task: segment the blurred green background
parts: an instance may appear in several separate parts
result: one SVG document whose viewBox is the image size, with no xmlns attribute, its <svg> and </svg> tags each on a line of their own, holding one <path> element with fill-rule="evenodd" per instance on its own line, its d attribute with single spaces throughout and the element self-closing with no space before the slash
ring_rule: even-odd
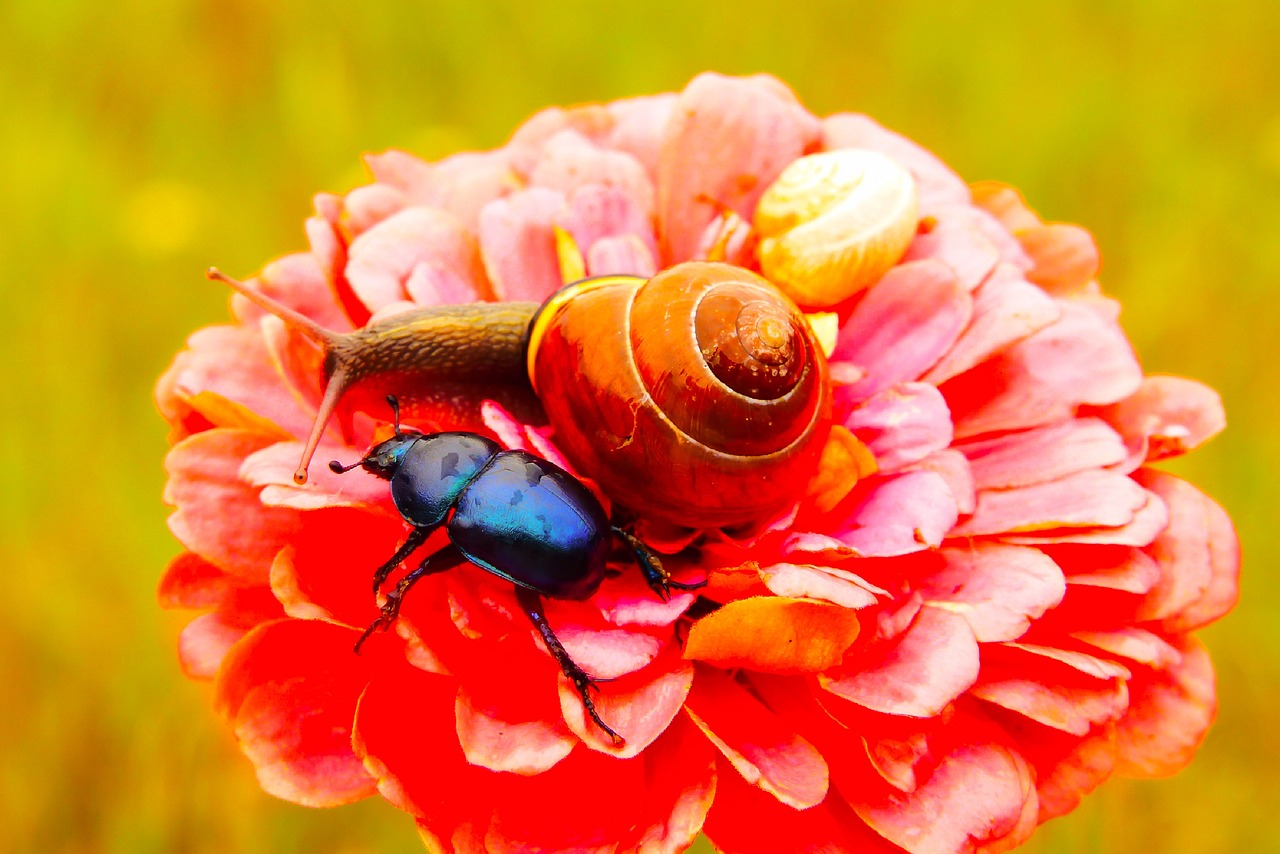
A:
<svg viewBox="0 0 1280 854">
<path fill-rule="evenodd" d="M 13 0 L 0 5 L 0 448 L 0 850 L 19 852 L 419 851 L 411 820 L 377 800 L 338 810 L 308 811 L 267 797 L 208 707 L 208 690 L 181 677 L 173 650 L 184 616 L 156 608 L 154 583 L 176 549 L 160 499 L 165 428 L 151 405 L 151 386 L 192 329 L 226 319 L 227 293 L 200 277 L 209 263 L 247 275 L 275 256 L 301 248 L 312 193 L 362 184 L 361 152 L 397 146 L 433 159 L 459 149 L 494 147 L 539 107 L 681 88 L 698 70 L 775 73 L 817 113 L 859 109 L 930 147 L 967 178 L 1014 183 L 1047 218 L 1084 223 L 1105 253 L 1104 286 L 1125 302 L 1124 322 L 1148 370 L 1194 376 L 1222 390 L 1230 431 L 1176 467 L 1232 511 L 1246 548 L 1243 604 L 1204 635 L 1219 667 L 1221 714 L 1196 763 L 1172 781 L 1112 781 L 1073 815 L 1044 826 L 1028 849 L 1039 852 L 1280 852 L 1280 727 L 1275 726 L 1280 647 L 1274 480 L 1280 466 L 1274 379 L 1280 330 L 1280 3 L 1153 2 L 725 3 L 300 3 Z"/>
</svg>

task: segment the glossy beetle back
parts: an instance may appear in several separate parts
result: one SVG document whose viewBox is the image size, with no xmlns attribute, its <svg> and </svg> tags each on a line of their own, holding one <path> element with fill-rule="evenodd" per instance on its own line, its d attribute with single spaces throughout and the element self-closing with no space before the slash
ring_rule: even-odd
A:
<svg viewBox="0 0 1280 854">
<path fill-rule="evenodd" d="M 472 562 L 520 585 L 557 598 L 583 599 L 595 592 L 601 582 L 611 546 L 611 528 L 598 499 L 576 479 L 551 463 L 521 451 L 506 451 L 494 457 L 475 480 L 457 497 L 456 512 L 449 523 L 450 538 Z"/>
<path fill-rule="evenodd" d="M 551 300 L 533 322 L 531 378 L 556 432 L 556 442 L 576 468 L 596 479 L 615 500 L 647 515 L 694 527 L 742 523 L 779 509 L 798 494 L 811 475 L 830 427 L 830 394 L 825 357 L 799 310 L 772 285 L 749 271 L 723 264 L 686 262 L 645 281 L 632 277 L 609 277 L 579 283 Z"/>
<path fill-rule="evenodd" d="M 475 434 L 455 432 L 420 436 L 399 456 L 399 467 L 391 478 L 391 489 L 394 502 L 405 520 L 416 527 L 434 525 L 441 522 L 467 487 L 482 470 L 488 461 L 502 450 L 497 443 Z"/>
</svg>

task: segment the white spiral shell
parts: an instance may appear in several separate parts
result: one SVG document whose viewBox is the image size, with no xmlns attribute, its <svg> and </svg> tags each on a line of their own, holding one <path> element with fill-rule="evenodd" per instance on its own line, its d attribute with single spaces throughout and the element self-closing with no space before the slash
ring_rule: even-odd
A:
<svg viewBox="0 0 1280 854">
<path fill-rule="evenodd" d="M 804 307 L 829 307 L 837 304 L 878 280 L 904 255 L 916 232 L 918 217 L 917 189 L 911 172 L 884 154 L 863 149 L 844 149 L 804 156 L 791 163 L 763 194 L 752 222 L 760 239 L 758 253 L 762 273 Z"/>
</svg>

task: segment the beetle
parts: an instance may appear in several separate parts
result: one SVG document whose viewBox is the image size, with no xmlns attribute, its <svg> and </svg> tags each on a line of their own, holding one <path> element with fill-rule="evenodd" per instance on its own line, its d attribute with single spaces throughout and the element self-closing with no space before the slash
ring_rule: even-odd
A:
<svg viewBox="0 0 1280 854">
<path fill-rule="evenodd" d="M 573 661 L 547 622 L 542 596 L 582 601 L 595 593 L 603 580 L 614 537 L 622 541 L 637 562 L 650 588 L 665 601 L 671 590 L 695 590 L 706 584 L 673 581 L 655 554 L 634 535 L 611 523 L 597 497 L 570 473 L 550 462 L 520 450 L 504 450 L 495 441 L 471 432 L 426 433 L 401 426 L 398 400 L 387 396 L 395 418 L 395 435 L 373 446 L 362 459 L 347 466 L 333 460 L 328 467 L 338 475 L 358 467 L 389 482 L 394 505 L 412 529 L 404 543 L 372 575 L 375 596 L 393 570 L 424 544 L 429 536 L 443 525 L 451 542 L 423 560 L 388 592 L 378 618 L 365 630 L 355 645 L 356 653 L 375 630 L 387 631 L 398 615 L 404 596 L 420 578 L 470 563 L 514 583 L 517 599 L 567 678 L 574 684 L 591 719 L 618 745 L 624 740 L 600 718 L 589 693 L 597 682 Z"/>
</svg>

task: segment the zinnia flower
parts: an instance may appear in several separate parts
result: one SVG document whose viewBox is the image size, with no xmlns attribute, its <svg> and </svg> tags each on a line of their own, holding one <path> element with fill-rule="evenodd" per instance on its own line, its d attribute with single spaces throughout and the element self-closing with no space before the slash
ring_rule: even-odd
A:
<svg viewBox="0 0 1280 854">
<path fill-rule="evenodd" d="M 352 645 L 379 613 L 369 576 L 407 535 L 383 480 L 314 467 L 305 486 L 291 477 L 322 395 L 316 347 L 238 295 L 232 324 L 197 331 L 156 389 L 174 444 L 167 460 L 171 529 L 186 550 L 167 570 L 159 591 L 163 605 L 206 610 L 181 632 L 180 659 L 189 677 L 215 680 L 216 703 L 269 793 L 304 805 L 331 806 L 378 794 L 412 815 L 431 850 L 680 851 L 701 832 L 730 852 L 817 850 L 941 852 L 1010 849 L 1112 775 L 1171 774 L 1189 761 L 1215 714 L 1213 667 L 1193 631 L 1227 613 L 1237 597 L 1238 545 L 1230 520 L 1210 498 L 1149 463 L 1189 451 L 1224 427 L 1218 395 L 1189 379 L 1144 375 L 1096 278 L 1099 253 L 1086 230 L 1042 222 L 1011 188 L 965 183 L 934 156 L 862 115 L 811 116 L 777 80 L 701 75 L 681 93 L 538 113 L 499 150 L 456 155 L 433 165 L 397 151 L 367 158 L 374 181 L 343 196 L 320 195 L 306 229 L 311 249 L 270 263 L 250 285 L 333 330 L 347 330 L 414 305 L 545 298 L 563 282 L 557 232 L 570 236 L 589 274 L 652 274 L 678 262 L 714 254 L 750 268 L 759 263 L 750 223 L 760 197 L 790 163 L 810 153 L 858 147 L 886 154 L 915 178 L 919 223 L 904 257 L 868 288 L 832 307 L 838 330 L 830 356 L 836 425 L 803 499 L 780 515 L 738 529 L 685 531 L 642 517 L 634 527 L 681 579 L 709 584 L 661 602 L 625 561 L 586 602 L 547 600 L 548 617 L 573 659 L 601 680 L 595 704 L 625 744 L 601 733 L 517 606 L 510 584 L 471 565 L 420 581 L 391 631 L 373 635 L 357 656 Z M 424 430 L 474 429 L 567 466 L 535 404 L 489 387 L 448 388 L 406 414 Z M 351 394 L 322 440 L 319 459 L 358 460 L 390 416 L 383 403 Z"/>
</svg>

